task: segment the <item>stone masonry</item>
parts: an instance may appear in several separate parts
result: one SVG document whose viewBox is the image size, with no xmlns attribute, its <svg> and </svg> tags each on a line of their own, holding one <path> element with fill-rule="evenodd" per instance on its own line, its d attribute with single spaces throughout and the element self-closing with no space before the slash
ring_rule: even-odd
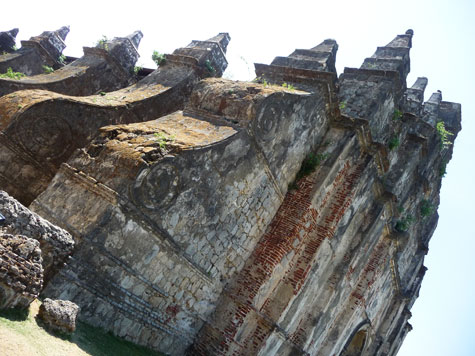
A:
<svg viewBox="0 0 475 356">
<path fill-rule="evenodd" d="M 55 31 L 46 31 L 39 35 L 31 38 L 27 41 L 21 41 L 21 48 L 10 53 L 7 51 L 0 53 L 0 73 L 6 73 L 9 67 L 15 72 L 20 72 L 29 75 L 35 75 L 44 73 L 44 66 L 48 66 L 57 69 L 63 66 L 60 57 L 63 51 L 66 46 L 64 42 L 69 31 L 69 27 L 63 27 Z M 11 35 L 16 33 L 12 30 Z"/>
<path fill-rule="evenodd" d="M 41 254 L 38 241 L 21 235 L 15 235 L 6 234 L 0 228 L 0 309 L 16 307 L 23 308 L 28 307 L 31 302 L 38 297 L 43 285 L 43 272 Z"/>
<path fill-rule="evenodd" d="M 13 235 L 20 235 L 38 241 L 41 253 L 42 264 L 46 281 L 60 269 L 74 249 L 74 241 L 71 235 L 66 231 L 50 223 L 41 217 L 34 213 L 3 191 L 0 191 L 0 213 L 4 217 L 4 221 L 0 223 L 0 232 Z"/>
<path fill-rule="evenodd" d="M 10 53 L 15 51 L 15 45 L 16 41 L 15 40 L 19 30 L 16 28 L 9 31 L 6 31 L 0 32 L 0 50 L 1 54 L 3 54 Z"/>
<path fill-rule="evenodd" d="M 221 76 L 227 65 L 225 54 L 230 35 L 224 33 L 211 38 L 207 41 L 194 41 L 186 47 L 175 50 L 173 54 L 166 56 L 166 63 L 136 84 L 113 92 L 84 97 L 73 97 L 42 90 L 24 90 L 0 97 L 0 188 L 12 195 L 25 205 L 29 205 L 36 196 L 46 188 L 61 164 L 67 160 L 74 150 L 85 146 L 94 138 L 99 128 L 106 125 L 139 122 L 153 119 L 183 108 L 185 101 L 189 96 L 194 85 L 202 78 L 213 76 Z"/>
<path fill-rule="evenodd" d="M 423 102 L 427 79 L 421 76 L 410 88 L 406 87 L 413 33 L 409 30 L 378 50 L 358 68 L 346 68 L 338 78 L 335 67 L 338 44 L 330 39 L 310 49 L 297 49 L 287 57 L 276 57 L 270 65 L 255 64 L 257 77 L 254 82 L 236 82 L 218 78 L 227 66 L 224 54 L 230 36 L 224 33 L 205 41 L 195 41 L 167 56 L 167 63 L 133 86 L 105 95 L 75 98 L 47 91 L 22 90 L 0 97 L 0 187 L 31 206 L 36 213 L 70 232 L 76 245 L 66 265 L 56 267 L 43 292 L 43 297 L 71 300 L 81 308 L 80 319 L 132 341 L 171 355 L 242 355 L 395 356 L 411 326 L 408 321 L 426 269 L 423 264 L 430 239 L 437 225 L 440 184 L 456 137 L 461 128 L 461 105 L 443 101 L 440 91 Z M 89 125 L 92 116 L 98 124 Z"/>
<path fill-rule="evenodd" d="M 84 96 L 117 90 L 134 83 L 134 66 L 139 56 L 137 51 L 140 41 L 143 36 L 139 30 L 124 38 L 117 38 L 107 41 L 101 41 L 95 48 L 84 47 L 84 56 L 50 73 L 45 73 L 32 76 L 28 76 L 16 79 L 12 78 L 0 78 L 0 96 L 20 90 L 31 89 L 42 89 L 73 96 Z"/>
<path fill-rule="evenodd" d="M 70 234 L 64 230 L 50 223 L 28 209 L 4 192 L 0 190 L 0 310 L 14 307 L 27 308 L 31 302 L 38 297 L 43 287 L 66 262 L 74 247 L 74 242 Z"/>
</svg>

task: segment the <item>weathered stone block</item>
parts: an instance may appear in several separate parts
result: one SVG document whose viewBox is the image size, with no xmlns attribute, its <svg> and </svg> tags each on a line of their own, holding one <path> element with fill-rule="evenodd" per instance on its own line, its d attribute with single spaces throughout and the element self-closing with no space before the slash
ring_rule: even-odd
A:
<svg viewBox="0 0 475 356">
<path fill-rule="evenodd" d="M 45 298 L 41 305 L 37 316 L 49 329 L 63 333 L 70 334 L 74 332 L 76 328 L 76 319 L 79 312 L 79 307 L 73 302 L 61 300 L 52 300 L 48 298 Z"/>
<path fill-rule="evenodd" d="M 69 233 L 45 220 L 22 205 L 17 201 L 4 192 L 0 190 L 0 211 L 5 220 L 0 225 L 0 231 L 7 234 L 18 235 L 22 235 L 28 238 L 37 240 L 41 249 L 42 257 L 42 263 L 46 281 L 53 276 L 58 268 L 62 267 L 71 253 L 74 247 L 74 241 Z"/>
<path fill-rule="evenodd" d="M 21 235 L 12 235 L 5 233 L 3 229 L 0 229 L 0 309 L 3 309 L 15 307 L 24 308 L 28 307 L 31 302 L 38 297 L 43 285 L 43 273 L 41 253 L 38 241 Z"/>
<path fill-rule="evenodd" d="M 331 90 L 328 95 L 334 95 L 333 91 L 335 90 L 334 84 L 336 83 L 336 71 L 335 67 L 336 55 L 338 47 L 336 41 L 328 39 L 311 49 L 297 49 L 287 57 L 276 57 L 270 65 L 260 64 L 255 64 L 256 73 L 258 82 L 267 82 L 273 84 L 281 85 L 292 88 L 293 86 L 306 91 L 313 92 L 315 86 L 319 87 L 319 83 L 326 82 L 330 85 Z"/>
</svg>

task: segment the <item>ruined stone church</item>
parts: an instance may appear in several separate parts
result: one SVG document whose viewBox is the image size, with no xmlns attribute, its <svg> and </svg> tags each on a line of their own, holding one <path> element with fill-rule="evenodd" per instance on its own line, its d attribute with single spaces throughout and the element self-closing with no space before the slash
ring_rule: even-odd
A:
<svg viewBox="0 0 475 356">
<path fill-rule="evenodd" d="M 328 39 L 311 49 L 297 49 L 287 57 L 275 57 L 271 64 L 255 64 L 256 81 L 242 82 L 220 79 L 228 64 L 225 55 L 230 36 L 225 32 L 204 41 L 193 40 L 189 45 L 157 59 L 157 70 L 134 70 L 142 33 L 100 42 L 93 48 L 85 47 L 83 58 L 70 58 L 62 55 L 69 28 L 65 27 L 23 41 L 20 49 L 13 48 L 18 30 L 0 32 L 0 92 L 0 228 L 0 308 L 25 307 L 36 297 L 69 300 L 80 306 L 79 319 L 131 341 L 170 355 L 246 355 L 395 356 L 411 326 L 408 321 L 426 269 L 423 262 L 438 219 L 439 192 L 447 163 L 451 158 L 453 143 L 461 127 L 461 105 L 444 101 L 439 91 L 423 102 L 427 78 L 419 77 L 409 88 L 406 83 L 413 30 L 398 36 L 364 60 L 360 68 L 347 68 L 338 76 L 335 67 L 338 44 Z M 26 251 L 17 246 L 31 240 Z"/>
</svg>

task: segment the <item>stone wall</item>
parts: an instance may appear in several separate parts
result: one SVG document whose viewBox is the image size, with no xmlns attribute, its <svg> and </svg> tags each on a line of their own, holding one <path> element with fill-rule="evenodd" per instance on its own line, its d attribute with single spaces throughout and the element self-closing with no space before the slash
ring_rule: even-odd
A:
<svg viewBox="0 0 475 356">
<path fill-rule="evenodd" d="M 243 265 L 275 213 L 308 148 L 321 139 L 321 134 L 311 129 L 328 121 L 324 101 L 326 88 L 319 95 L 287 90 L 280 87 L 266 88 L 259 84 L 239 83 L 215 79 L 203 82 L 195 89 L 187 109 L 148 123 L 103 128 L 101 137 L 62 166 L 49 188 L 31 205 L 42 215 L 67 227 L 81 241 L 72 263 L 49 286 L 44 295 L 57 295 L 81 304 L 82 316 L 96 324 L 113 329 L 119 334 L 174 354 L 180 354 L 192 341 L 195 334 L 207 319 L 225 284 Z M 76 200 L 75 212 L 56 209 L 60 205 L 71 205 L 64 200 Z M 117 295 L 128 295 L 127 303 L 120 297 L 113 304 L 109 295 L 111 289 Z M 156 134 L 169 138 L 161 148 Z M 102 296 L 93 304 L 86 302 L 92 298 L 90 294 Z M 288 168 L 284 171 L 276 169 L 283 161 Z M 227 119 L 216 115 L 221 110 Z M 128 256 L 138 256 L 132 263 Z M 91 286 L 102 287 L 91 291 Z M 153 318 L 147 315 L 154 310 Z M 103 279 L 108 281 L 106 289 Z M 135 327 L 124 327 L 132 323 Z M 84 263 L 87 255 L 87 269 Z"/>
<path fill-rule="evenodd" d="M 14 72 L 20 72 L 27 75 L 35 75 L 44 73 L 44 65 L 56 69 L 60 68 L 63 64 L 60 60 L 62 52 L 66 46 L 64 42 L 69 31 L 69 27 L 62 27 L 56 31 L 46 31 L 37 36 L 32 37 L 27 41 L 21 41 L 21 48 L 13 51 L 5 51 L 0 54 L 0 73 L 6 73 L 9 67 Z M 8 34 L 16 34 L 14 30 Z"/>
<path fill-rule="evenodd" d="M 86 146 L 96 135 L 99 128 L 106 125 L 140 122 L 156 118 L 183 108 L 195 84 L 202 78 L 213 76 L 220 76 L 227 66 L 225 52 L 230 36 L 224 33 L 205 41 L 194 41 L 186 48 L 177 50 L 171 55 L 166 56 L 166 63 L 138 83 L 116 91 L 92 96 L 74 97 L 43 90 L 23 90 L 0 97 L 0 188 L 12 195 L 25 205 L 29 205 L 34 198 L 46 188 L 61 164 L 68 159 L 75 149 Z M 109 51 L 121 57 L 130 44 L 131 39 L 119 39 L 106 45 Z M 64 68 L 65 73 L 76 68 L 74 63 Z M 108 53 L 103 49 L 93 49 L 104 57 Z M 84 77 L 84 83 L 92 81 L 93 75 Z M 121 82 L 109 77 L 109 81 L 117 85 Z M 137 57 L 128 56 L 130 66 L 130 60 Z M 90 66 L 89 70 L 98 69 Z M 96 81 L 92 87 L 97 88 Z"/>
<path fill-rule="evenodd" d="M 437 223 L 440 185 L 447 161 L 452 157 L 452 143 L 460 129 L 461 105 L 442 101 L 440 91 L 423 103 L 423 92 L 428 80 L 420 77 L 410 89 L 406 87 L 413 33 L 410 29 L 367 58 L 360 68 L 348 68 L 337 78 L 335 67 L 337 43 L 330 39 L 311 49 L 297 49 L 287 57 L 277 57 L 270 65 L 256 64 L 257 81 L 250 83 L 211 78 L 197 84 L 195 79 L 175 96 L 187 104 L 182 111 L 155 111 L 148 105 L 131 103 L 123 108 L 124 115 L 135 115 L 137 120 L 101 121 L 115 125 L 93 128 L 87 137 L 54 163 L 55 168 L 41 188 L 30 194 L 33 211 L 70 232 L 78 245 L 68 263 L 50 280 L 43 293 L 47 297 L 72 300 L 81 307 L 80 318 L 130 340 L 172 355 L 395 355 L 410 328 L 408 320 L 425 272 L 424 257 Z M 221 34 L 207 41 L 195 41 L 166 58 L 174 67 L 196 69 L 191 78 L 222 75 L 226 64 L 223 53 L 230 37 Z M 172 81 L 191 77 L 175 70 L 162 77 L 165 69 L 143 79 L 143 84 L 157 86 L 157 77 Z M 70 106 L 79 115 L 88 111 L 85 98 Z M 58 95 L 44 91 L 33 110 Z M 12 94 L 25 100 L 36 100 L 29 90 Z M 2 136 L 14 144 L 22 141 L 5 129 Z M 0 111 L 12 100 L 11 94 L 0 99 Z M 453 134 L 442 140 L 441 127 Z M 39 182 L 23 174 L 26 183 Z M 15 127 L 16 120 L 3 127 Z M 51 106 L 49 112 L 62 113 Z M 137 85 L 130 92 L 141 92 Z"/>
<path fill-rule="evenodd" d="M 135 82 L 134 66 L 139 56 L 137 51 L 142 35 L 139 30 L 129 36 L 101 42 L 95 48 L 84 47 L 84 56 L 56 70 L 46 73 L 44 69 L 36 75 L 17 78 L 0 78 L 0 96 L 26 89 L 42 89 L 73 96 L 85 96 L 120 89 Z"/>
</svg>

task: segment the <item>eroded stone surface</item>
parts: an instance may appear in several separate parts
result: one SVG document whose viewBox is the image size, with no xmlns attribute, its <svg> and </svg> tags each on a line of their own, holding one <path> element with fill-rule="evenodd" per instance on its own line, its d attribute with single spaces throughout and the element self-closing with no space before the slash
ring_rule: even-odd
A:
<svg viewBox="0 0 475 356">
<path fill-rule="evenodd" d="M 452 144 L 460 128 L 461 105 L 442 101 L 441 92 L 434 93 L 426 103 L 422 103 L 426 80 L 420 77 L 411 89 L 406 88 L 412 30 L 379 49 L 357 69 L 347 68 L 337 80 L 334 66 L 337 44 L 329 39 L 311 50 L 297 50 L 288 57 L 279 57 L 270 65 L 255 65 L 262 84 L 207 79 L 195 86 L 186 109 L 151 121 L 102 127 L 98 137 L 63 164 L 49 186 L 31 205 L 33 210 L 71 230 L 79 244 L 70 261 L 51 281 L 44 291 L 46 296 L 71 300 L 82 307 L 81 317 L 130 340 L 175 355 L 361 355 L 394 356 L 411 327 L 408 320 L 425 272 L 424 257 L 437 223 L 440 185 L 444 167 L 452 155 Z M 452 134 L 444 144 L 435 127 L 440 120 Z M 317 163 L 304 176 L 299 171 L 310 159 Z"/>
<path fill-rule="evenodd" d="M 75 149 L 86 146 L 95 136 L 101 126 L 112 124 L 121 124 L 151 120 L 182 108 L 194 85 L 202 78 L 222 74 L 227 64 L 224 54 L 229 37 L 227 34 L 221 34 L 206 41 L 193 41 L 189 47 L 177 50 L 171 55 L 166 56 L 166 63 L 142 80 L 132 86 L 106 94 L 84 97 L 73 97 L 40 90 L 25 90 L 0 97 L 0 187 L 27 206 L 47 186 L 62 162 L 65 162 Z"/>
<path fill-rule="evenodd" d="M 17 79 L 9 78 L 0 78 L 0 96 L 20 90 L 31 89 L 42 89 L 73 96 L 84 96 L 117 90 L 133 83 L 135 78 L 134 71 L 134 66 L 139 56 L 137 50 L 138 46 L 143 35 L 139 30 L 129 36 L 101 42 L 94 48 L 84 47 L 84 56 L 67 65 L 60 68 L 51 73 L 45 74 L 43 69 L 40 74 Z M 14 64 L 18 59 L 13 59 Z"/>
<path fill-rule="evenodd" d="M 0 32 L 0 54 L 10 53 L 15 51 L 16 37 L 19 31 L 18 28 L 16 28 L 9 31 L 4 31 Z"/>
<path fill-rule="evenodd" d="M 336 72 L 335 63 L 338 46 L 335 40 L 329 39 L 310 49 L 297 49 L 287 57 L 276 57 L 270 65 L 256 63 L 255 68 L 257 77 L 257 81 L 270 83 L 270 85 L 281 85 L 285 87 L 294 87 L 312 92 L 314 86 L 323 80 L 328 82 L 330 95 L 335 95 Z"/>
<path fill-rule="evenodd" d="M 38 241 L 21 235 L 13 235 L 6 233 L 0 228 L 0 309 L 6 309 L 15 307 L 24 308 L 28 307 L 31 302 L 38 297 L 43 285 L 43 273 L 41 253 Z"/>
<path fill-rule="evenodd" d="M 4 218 L 4 222 L 0 222 L 0 232 L 13 235 L 21 235 L 38 241 L 42 252 L 42 263 L 45 275 L 45 279 L 49 279 L 64 263 L 74 248 L 74 242 L 70 234 L 66 231 L 52 224 L 29 210 L 7 194 L 6 192 L 0 191 L 0 212 Z"/>
<path fill-rule="evenodd" d="M 57 221 L 61 220 L 73 226 L 82 242 L 70 265 L 47 288 L 45 295 L 73 300 L 81 306 L 83 318 L 130 339 L 173 354 L 182 354 L 207 318 L 227 281 L 241 268 L 280 204 L 306 153 L 324 134 L 312 128 L 325 125 L 328 119 L 325 104 L 327 83 L 322 81 L 313 94 L 296 90 L 215 79 L 210 79 L 200 83 L 194 91 L 186 109 L 150 122 L 101 128 L 100 137 L 62 166 L 49 188 L 31 205 L 35 210 Z M 65 197 L 76 201 L 75 212 L 56 209 Z M 95 298 L 104 294 L 115 295 L 113 299 Z M 138 256 L 133 262 L 127 256 Z M 89 303 L 91 297 L 98 302 Z"/>
<path fill-rule="evenodd" d="M 9 67 L 15 72 L 20 72 L 26 75 L 35 75 L 44 73 L 44 65 L 57 69 L 63 66 L 59 58 L 66 46 L 64 41 L 69 31 L 69 27 L 63 27 L 55 31 L 46 31 L 39 35 L 31 38 L 27 41 L 21 41 L 22 46 L 19 50 L 9 53 L 0 55 L 0 73 L 6 73 Z"/>
<path fill-rule="evenodd" d="M 76 319 L 79 312 L 79 307 L 73 302 L 62 300 L 53 300 L 45 297 L 39 309 L 38 316 L 47 327 L 47 328 L 64 333 L 69 334 L 74 332 L 76 328 Z"/>
</svg>

